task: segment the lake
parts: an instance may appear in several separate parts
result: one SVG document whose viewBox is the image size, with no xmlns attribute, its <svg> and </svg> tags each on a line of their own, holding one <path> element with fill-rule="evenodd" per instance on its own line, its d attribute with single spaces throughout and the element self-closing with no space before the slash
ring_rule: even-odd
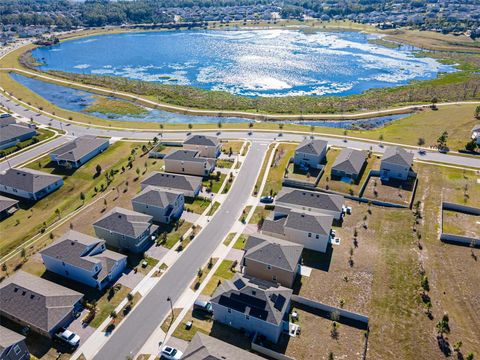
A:
<svg viewBox="0 0 480 360">
<path fill-rule="evenodd" d="M 454 72 L 454 66 L 440 64 L 436 59 L 415 56 L 411 48 L 403 46 L 393 49 L 369 43 L 376 36 L 358 32 L 308 32 L 300 30 L 269 30 L 202 30 L 109 34 L 69 40 L 54 46 L 38 48 L 33 51 L 33 57 L 43 64 L 39 69 L 91 74 L 118 76 L 164 84 L 189 85 L 210 90 L 223 90 L 235 94 L 252 97 L 267 96 L 313 95 L 318 96 L 358 94 L 369 89 L 402 85 L 414 80 L 434 79 L 440 72 Z"/>
</svg>

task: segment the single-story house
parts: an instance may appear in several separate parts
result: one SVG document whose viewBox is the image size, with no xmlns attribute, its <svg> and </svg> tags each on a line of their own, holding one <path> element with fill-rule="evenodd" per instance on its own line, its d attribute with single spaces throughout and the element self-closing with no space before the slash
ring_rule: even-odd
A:
<svg viewBox="0 0 480 360">
<path fill-rule="evenodd" d="M 152 224 L 152 216 L 143 214 L 138 212 L 118 207 L 115 207 L 93 224 L 96 236 L 106 241 L 107 245 L 117 249 L 134 253 L 139 253 L 144 251 L 151 243 L 158 230 L 158 226 Z"/>
<path fill-rule="evenodd" d="M 184 175 L 166 173 L 160 172 L 154 172 L 148 177 L 142 181 L 141 185 L 142 189 L 144 189 L 149 186 L 154 186 L 162 189 L 179 191 L 183 193 L 185 197 L 194 198 L 198 195 L 201 190 L 202 186 L 202 178 L 200 177 Z"/>
<path fill-rule="evenodd" d="M 471 138 L 474 140 L 476 140 L 476 143 L 480 145 L 480 124 L 478 124 L 474 126 L 471 131 Z"/>
<path fill-rule="evenodd" d="M 380 172 L 380 176 L 382 180 L 396 179 L 399 180 L 406 180 L 411 177 L 413 172 L 412 169 L 414 154 L 405 150 L 403 147 L 393 146 L 386 148 L 383 156 L 381 160 Z"/>
<path fill-rule="evenodd" d="M 199 330 L 194 336 L 182 356 L 181 360 L 214 360 L 218 359 L 227 360 L 264 360 L 264 358 L 257 355 L 218 339 L 202 333 Z"/>
<path fill-rule="evenodd" d="M 6 149 L 16 145 L 17 143 L 28 140 L 32 138 L 37 135 L 37 131 L 34 129 L 27 126 L 22 125 L 14 123 L 15 124 L 11 124 L 4 126 L 0 126 L 0 150 Z"/>
<path fill-rule="evenodd" d="M 334 217 L 332 215 L 295 209 L 276 207 L 272 216 L 264 221 L 261 230 L 262 234 L 280 238 L 295 243 L 299 244 L 308 249 L 321 252 L 326 252 L 331 238 L 331 228 Z"/>
<path fill-rule="evenodd" d="M 25 338 L 24 336 L 5 327 L 0 326 L 0 360 L 30 360 L 30 354 L 25 342 Z"/>
<path fill-rule="evenodd" d="M 0 220 L 4 219 L 9 216 L 13 214 L 18 208 L 18 200 L 13 199 L 3 196 L 0 195 Z"/>
<path fill-rule="evenodd" d="M 78 168 L 94 157 L 106 150 L 109 146 L 109 139 L 86 135 L 77 138 L 61 146 L 50 153 L 51 160 L 59 166 Z"/>
<path fill-rule="evenodd" d="M 192 134 L 185 139 L 183 143 L 183 148 L 190 150 L 198 151 L 200 157 L 215 158 L 219 156 L 221 152 L 221 143 L 217 137 L 213 136 L 209 136 L 196 134 Z"/>
<path fill-rule="evenodd" d="M 284 321 L 288 316 L 291 302 L 292 290 L 275 283 L 236 274 L 233 278 L 222 282 L 213 295 L 211 301 L 213 312 L 214 320 L 237 329 L 241 329 L 252 334 L 256 333 L 264 336 L 273 343 L 277 342 L 284 328 Z"/>
<path fill-rule="evenodd" d="M 30 200 L 38 200 L 46 196 L 59 188 L 63 185 L 63 177 L 46 173 L 26 168 L 11 168 L 0 174 L 0 192 L 7 193 L 14 196 Z"/>
<path fill-rule="evenodd" d="M 19 270 L 0 284 L 0 317 L 4 317 L 17 324 L 23 327 L 28 327 L 34 332 L 47 337 L 52 337 L 58 328 L 68 326 L 78 312 L 81 308 L 82 294 L 52 282 Z"/>
<path fill-rule="evenodd" d="M 167 224 L 181 217 L 185 201 L 183 193 L 179 191 L 160 188 L 152 186 L 148 186 L 132 199 L 132 206 L 135 211 L 152 216 L 154 221 Z"/>
<path fill-rule="evenodd" d="M 3 113 L 1 114 L 0 115 L 0 128 L 1 128 L 8 125 L 16 124 L 16 120 L 15 117 L 8 113 Z"/>
<path fill-rule="evenodd" d="M 47 270 L 58 274 L 69 279 L 80 282 L 94 288 L 101 290 L 121 275 L 127 264 L 127 256 L 106 249 L 105 241 L 97 238 L 80 233 L 76 231 L 70 230 L 57 241 L 40 252 L 43 261 Z"/>
<path fill-rule="evenodd" d="M 347 148 L 341 150 L 340 154 L 337 157 L 331 169 L 331 178 L 343 178 L 347 177 L 354 181 L 357 181 L 364 168 L 366 164 L 366 155 L 364 151 Z"/>
<path fill-rule="evenodd" d="M 315 139 L 306 139 L 299 144 L 295 150 L 294 159 L 294 164 L 298 166 L 316 169 L 320 168 L 321 164 L 324 160 L 326 156 L 328 143 L 326 141 Z"/>
<path fill-rule="evenodd" d="M 276 197 L 275 202 L 276 208 L 289 208 L 332 215 L 336 220 L 340 220 L 342 218 L 344 202 L 344 198 L 339 195 L 289 188 L 283 188 Z"/>
<path fill-rule="evenodd" d="M 303 246 L 299 244 L 283 240 L 262 234 L 249 235 L 245 245 L 245 252 L 242 261 L 242 269 L 244 274 L 248 276 L 265 280 L 280 284 L 285 287 L 292 288 L 299 269 L 302 254 Z"/>
<path fill-rule="evenodd" d="M 200 176 L 205 177 L 210 175 L 215 168 L 216 163 L 215 159 L 198 156 L 200 152 L 192 150 L 186 150 L 178 149 L 168 154 L 164 157 L 165 169 L 166 172 L 185 174 Z"/>
</svg>

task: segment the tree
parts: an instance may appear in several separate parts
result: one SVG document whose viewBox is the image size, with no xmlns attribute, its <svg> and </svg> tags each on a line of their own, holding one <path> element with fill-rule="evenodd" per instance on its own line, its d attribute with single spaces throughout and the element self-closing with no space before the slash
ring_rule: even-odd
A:
<svg viewBox="0 0 480 360">
<path fill-rule="evenodd" d="M 188 125 L 189 130 L 190 129 L 194 128 L 193 127 L 193 126 L 190 122 Z"/>
<path fill-rule="evenodd" d="M 127 296 L 127 300 L 130 302 L 132 302 L 134 298 L 133 294 L 132 293 L 128 293 Z"/>
<path fill-rule="evenodd" d="M 438 334 L 443 337 L 444 334 L 448 334 L 450 332 L 449 321 L 449 317 L 447 313 L 444 313 L 441 320 L 438 322 L 436 326 Z"/>
<path fill-rule="evenodd" d="M 95 170 L 96 168 L 96 175 L 98 176 L 102 171 L 102 167 L 98 164 L 97 163 Z"/>
<path fill-rule="evenodd" d="M 465 149 L 468 151 L 473 152 L 477 150 L 478 145 L 475 139 L 470 140 L 465 146 Z"/>
<path fill-rule="evenodd" d="M 440 150 L 443 150 L 447 148 L 448 132 L 446 131 L 445 130 L 437 140 L 437 145 Z"/>
<path fill-rule="evenodd" d="M 470 353 L 467 354 L 466 359 L 467 360 L 473 360 L 474 358 L 474 354 L 470 352 Z"/>
<path fill-rule="evenodd" d="M 433 97 L 431 101 L 432 104 L 431 107 L 434 111 L 435 110 L 437 109 L 436 103 L 437 105 L 438 101 L 437 97 Z"/>
<path fill-rule="evenodd" d="M 253 122 L 249 122 L 248 128 L 249 126 L 249 128 L 253 128 L 254 124 Z"/>
<path fill-rule="evenodd" d="M 480 119 L 480 105 L 476 107 L 474 112 L 474 116 L 478 119 Z"/>
<path fill-rule="evenodd" d="M 82 206 L 85 202 L 85 194 L 82 192 L 80 192 L 80 198 L 82 202 Z"/>
<path fill-rule="evenodd" d="M 428 277 L 425 275 L 424 274 L 421 280 L 421 284 L 422 288 L 424 291 L 428 291 L 430 290 L 429 285 Z"/>
<path fill-rule="evenodd" d="M 417 142 L 418 147 L 419 146 L 423 146 L 425 143 L 425 139 L 422 137 L 420 137 Z"/>
<path fill-rule="evenodd" d="M 220 121 L 217 122 L 217 126 L 220 130 L 222 127 L 222 122 Z"/>
</svg>

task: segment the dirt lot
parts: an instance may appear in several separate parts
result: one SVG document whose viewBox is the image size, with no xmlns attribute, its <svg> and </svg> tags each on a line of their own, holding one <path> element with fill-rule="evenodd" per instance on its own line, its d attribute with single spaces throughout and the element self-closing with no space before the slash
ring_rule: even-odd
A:
<svg viewBox="0 0 480 360">
<path fill-rule="evenodd" d="M 480 237 L 480 216 L 472 215 L 453 211 L 445 210 L 443 212 L 443 232 L 456 235 L 475 237 Z"/>
<path fill-rule="evenodd" d="M 377 177 L 371 177 L 369 180 L 364 192 L 363 197 L 370 199 L 396 203 L 403 205 L 409 205 L 413 191 L 415 179 L 409 179 L 409 181 L 397 181 L 391 180 L 387 182 L 381 180 Z M 422 179 L 418 180 L 422 182 Z"/>
</svg>

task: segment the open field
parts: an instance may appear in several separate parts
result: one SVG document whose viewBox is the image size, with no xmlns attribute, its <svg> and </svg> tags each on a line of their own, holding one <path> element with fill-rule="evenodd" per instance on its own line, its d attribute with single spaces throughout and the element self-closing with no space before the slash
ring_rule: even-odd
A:
<svg viewBox="0 0 480 360">
<path fill-rule="evenodd" d="M 116 100 L 103 97 L 96 97 L 95 102 L 84 110 L 85 112 L 90 113 L 95 113 L 93 112 L 108 114 L 128 114 L 137 115 L 146 113 L 148 111 L 144 108 L 129 102 Z"/>
</svg>

